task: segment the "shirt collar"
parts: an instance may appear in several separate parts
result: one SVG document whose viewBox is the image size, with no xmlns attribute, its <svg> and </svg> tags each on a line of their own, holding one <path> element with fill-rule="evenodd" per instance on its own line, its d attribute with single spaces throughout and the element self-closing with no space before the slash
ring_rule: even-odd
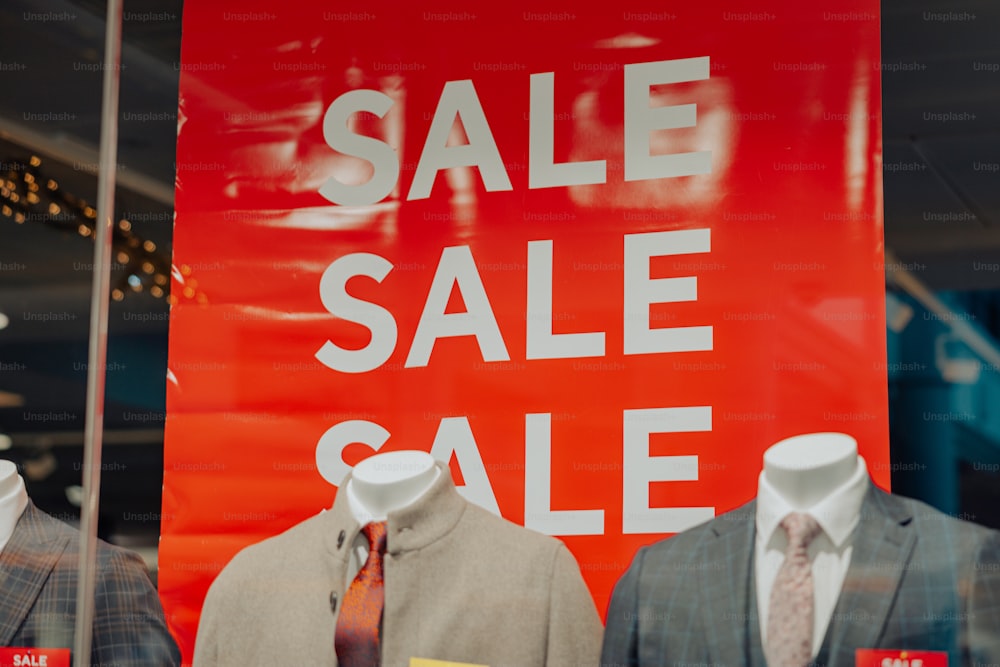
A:
<svg viewBox="0 0 1000 667">
<path fill-rule="evenodd" d="M 345 495 L 352 515 L 359 525 L 363 526 L 375 520 L 373 516 L 365 509 L 363 505 L 357 498 L 352 485 L 345 480 L 342 484 L 340 488 L 339 494 Z"/>
<path fill-rule="evenodd" d="M 346 495 L 352 515 L 357 522 L 362 526 L 375 521 L 383 521 L 388 518 L 377 518 L 367 509 L 362 501 L 358 497 L 353 484 L 348 483 L 350 476 L 344 480 L 340 487 L 342 493 Z M 424 491 L 426 492 L 433 488 L 438 476 L 442 474 L 441 467 L 435 464 L 435 476 L 429 487 Z M 412 503 L 416 504 L 424 494 L 422 494 Z M 398 508 L 389 513 L 395 513 L 404 508 Z"/>
<path fill-rule="evenodd" d="M 865 461 L 859 455 L 857 468 L 847 481 L 822 500 L 804 511 L 814 518 L 836 547 L 840 547 L 851 534 L 858 523 L 862 503 L 869 486 L 869 478 Z M 766 479 L 765 474 L 761 472 L 759 479 L 756 509 L 756 526 L 758 535 L 765 545 L 770 542 L 773 534 L 787 515 L 796 511 Z"/>
</svg>

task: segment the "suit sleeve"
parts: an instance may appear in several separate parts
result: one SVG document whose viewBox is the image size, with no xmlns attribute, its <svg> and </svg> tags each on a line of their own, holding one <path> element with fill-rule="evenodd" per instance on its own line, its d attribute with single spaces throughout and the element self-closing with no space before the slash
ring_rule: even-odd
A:
<svg viewBox="0 0 1000 667">
<path fill-rule="evenodd" d="M 969 654 L 969 664 L 1000 664 L 1000 532 L 989 530 L 981 544 L 973 567 L 968 616 L 969 637 L 968 642 Z"/>
<path fill-rule="evenodd" d="M 102 565 L 95 588 L 95 609 L 91 651 L 93 664 L 127 667 L 169 667 L 181 664 L 179 650 L 166 625 L 163 611 L 156 591 L 147 574 L 145 566 L 137 554 L 115 547 L 99 558 Z"/>
<path fill-rule="evenodd" d="M 609 605 L 600 663 L 604 667 L 637 667 L 638 663 L 638 587 L 645 548 L 641 548 L 636 555 L 631 565 L 615 586 Z"/>
<path fill-rule="evenodd" d="M 576 561 L 566 547 L 560 543 L 554 558 L 550 594 L 550 604 L 545 666 L 550 667 L 597 667 L 603 626 L 592 597 L 583 579 Z"/>
</svg>

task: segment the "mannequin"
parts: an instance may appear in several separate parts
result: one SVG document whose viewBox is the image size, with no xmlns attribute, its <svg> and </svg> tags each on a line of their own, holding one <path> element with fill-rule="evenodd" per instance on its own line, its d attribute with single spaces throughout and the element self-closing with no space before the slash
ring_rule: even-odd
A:
<svg viewBox="0 0 1000 667">
<path fill-rule="evenodd" d="M 423 495 L 437 479 L 439 472 L 431 455 L 420 451 L 397 451 L 379 454 L 369 457 L 356 465 L 346 486 L 346 490 L 352 510 L 362 525 L 370 521 L 384 521 L 390 512 L 410 505 Z"/>
<path fill-rule="evenodd" d="M 456 489 L 448 465 L 420 451 L 399 451 L 375 455 L 357 464 L 343 481 L 332 507 L 237 553 L 212 583 L 202 609 L 193 661 L 195 667 L 243 667 L 250 664 L 338 665 L 334 639 L 351 583 L 368 556 L 369 545 L 361 527 L 372 521 L 386 520 L 386 551 L 383 558 L 384 604 L 381 613 L 380 649 L 382 665 L 398 667 L 417 659 L 454 663 L 527 667 L 574 667 L 597 664 L 602 628 L 600 617 L 573 556 L 561 541 L 509 522 L 466 500 Z"/>
<path fill-rule="evenodd" d="M 385 521 L 390 513 L 411 505 L 424 495 L 438 477 L 439 472 L 431 455 L 421 451 L 396 451 L 376 454 L 358 463 L 353 469 L 344 487 L 352 514 L 360 526 L 372 522 Z M 352 580 L 367 560 L 370 544 L 360 531 L 352 542 L 351 557 L 347 571 L 347 581 Z"/>
<path fill-rule="evenodd" d="M 7 543 L 16 526 L 17 522 L 28 503 L 28 497 L 23 480 L 17 472 L 16 465 L 10 461 L 0 459 L 0 552 Z"/>
<path fill-rule="evenodd" d="M 761 640 L 765 640 L 769 617 L 769 600 L 777 572 L 784 560 L 788 541 L 783 529 L 778 524 L 790 512 L 808 513 L 819 522 L 821 530 L 808 549 L 814 583 L 813 655 L 819 652 L 851 561 L 853 549 L 852 535 L 857 524 L 868 482 L 865 461 L 858 455 L 856 439 L 844 433 L 821 432 L 798 435 L 782 440 L 768 448 L 763 456 L 764 466 L 759 481 L 757 500 L 755 554 L 754 558 L 756 594 Z"/>
<path fill-rule="evenodd" d="M 797 511 L 804 511 L 811 507 L 847 482 L 856 473 L 859 461 L 856 440 L 845 433 L 810 433 L 787 438 L 771 446 L 763 455 L 764 467 L 762 475 L 777 493 Z"/>
<path fill-rule="evenodd" d="M 600 664 L 663 667 L 680 664 L 722 664 L 764 667 L 770 590 L 785 555 L 787 536 L 778 523 L 791 512 L 805 512 L 815 518 L 821 530 L 807 547 L 813 583 L 814 602 L 812 664 L 831 667 L 855 665 L 857 649 L 892 650 L 901 657 L 904 652 L 932 651 L 946 654 L 947 664 L 1000 664 L 1000 550 L 1000 532 L 958 520 L 917 501 L 888 493 L 872 484 L 855 440 L 847 434 L 816 432 L 780 440 L 765 451 L 757 498 L 705 523 L 640 549 L 615 587 L 608 612 Z"/>
<path fill-rule="evenodd" d="M 79 531 L 38 509 L 29 499 L 24 482 L 12 461 L 0 460 L 0 573 L 3 577 L 4 593 L 0 609 L 0 646 L 36 649 L 37 664 L 45 664 L 46 656 L 51 656 L 50 665 L 73 646 L 80 545 Z M 95 570 L 96 586 L 90 664 L 111 664 L 132 667 L 154 664 L 168 666 L 181 664 L 179 651 L 167 628 L 157 593 L 148 576 L 145 565 L 137 554 L 98 540 L 94 561 L 89 565 Z"/>
</svg>

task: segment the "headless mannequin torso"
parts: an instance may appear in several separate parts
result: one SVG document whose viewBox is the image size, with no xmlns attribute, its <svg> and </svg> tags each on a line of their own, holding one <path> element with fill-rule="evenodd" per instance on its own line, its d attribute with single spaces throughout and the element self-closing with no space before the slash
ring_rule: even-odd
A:
<svg viewBox="0 0 1000 667">
<path fill-rule="evenodd" d="M 757 538 L 755 548 L 755 569 L 757 600 L 762 642 L 766 641 L 769 597 L 788 542 L 778 522 L 791 511 L 808 513 L 819 522 L 822 529 L 808 549 L 814 581 L 814 599 L 813 656 L 819 651 L 851 560 L 854 528 L 859 520 L 861 504 L 867 488 L 868 475 L 864 459 L 857 454 L 857 442 L 851 436 L 840 433 L 811 433 L 785 439 L 770 447 L 764 454 L 764 467 L 759 480 L 757 512 Z"/>
<path fill-rule="evenodd" d="M 352 515 L 362 527 L 369 522 L 386 521 L 389 513 L 408 506 L 418 500 L 433 484 L 440 474 L 431 455 L 420 451 L 398 451 L 374 455 L 358 463 L 353 469 L 349 480 L 342 490 L 347 496 Z M 369 544 L 363 533 L 357 533 L 352 544 L 352 557 L 347 569 L 348 581 L 353 579 L 367 559 Z"/>
<path fill-rule="evenodd" d="M 386 520 L 388 513 L 407 506 L 414 502 L 428 490 L 437 478 L 439 472 L 431 455 L 420 451 L 399 451 L 374 455 L 355 466 L 346 489 L 352 510 L 361 523 Z"/>
<path fill-rule="evenodd" d="M 374 455 L 358 463 L 353 469 L 349 481 L 342 489 L 347 495 L 351 512 L 361 526 L 371 522 L 386 521 L 389 513 L 406 507 L 417 501 L 433 484 L 440 473 L 431 454 L 419 451 L 397 451 Z M 347 570 L 347 582 L 352 581 L 367 559 L 369 547 L 368 541 L 362 533 L 357 533 L 352 544 L 352 555 Z"/>
<path fill-rule="evenodd" d="M 858 464 L 857 444 L 853 437 L 840 433 L 810 433 L 785 439 L 771 446 L 764 454 L 764 476 L 773 489 L 797 511 L 807 510 L 847 482 L 855 474 Z"/>
<path fill-rule="evenodd" d="M 17 472 L 15 464 L 6 460 L 0 460 L 0 551 L 5 547 L 10 538 L 19 519 L 27 506 L 28 498 L 23 480 Z"/>
</svg>

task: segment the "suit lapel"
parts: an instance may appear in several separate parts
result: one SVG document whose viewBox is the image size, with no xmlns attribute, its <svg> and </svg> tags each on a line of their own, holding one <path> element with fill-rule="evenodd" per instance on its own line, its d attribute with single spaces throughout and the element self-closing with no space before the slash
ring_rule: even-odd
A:
<svg viewBox="0 0 1000 667">
<path fill-rule="evenodd" d="M 747 661 L 747 628 L 746 615 L 758 612 L 748 607 L 748 577 L 752 576 L 752 559 L 747 555 L 753 552 L 755 505 L 753 501 L 716 519 L 701 551 L 698 564 L 700 572 L 701 604 L 705 632 L 712 663 L 722 665 L 745 665 Z"/>
<path fill-rule="evenodd" d="M 48 529 L 49 518 L 38 510 L 30 502 L 17 523 L 9 541 L 0 554 L 0 601 L 0 645 L 8 646 L 30 611 L 50 574 L 66 548 L 69 537 Z"/>
<path fill-rule="evenodd" d="M 767 667 L 766 659 L 764 655 L 759 618 L 759 609 L 756 586 L 755 544 L 751 549 L 754 554 L 752 558 L 748 576 L 747 626 L 748 631 L 747 644 L 747 657 L 746 664 L 752 667 Z"/>
<path fill-rule="evenodd" d="M 855 648 L 874 648 L 883 633 L 890 610 L 914 549 L 916 535 L 909 527 L 913 516 L 897 501 L 871 484 L 861 508 L 861 518 L 855 532 L 851 560 L 827 635 L 830 640 L 830 665 L 853 664 Z"/>
</svg>

